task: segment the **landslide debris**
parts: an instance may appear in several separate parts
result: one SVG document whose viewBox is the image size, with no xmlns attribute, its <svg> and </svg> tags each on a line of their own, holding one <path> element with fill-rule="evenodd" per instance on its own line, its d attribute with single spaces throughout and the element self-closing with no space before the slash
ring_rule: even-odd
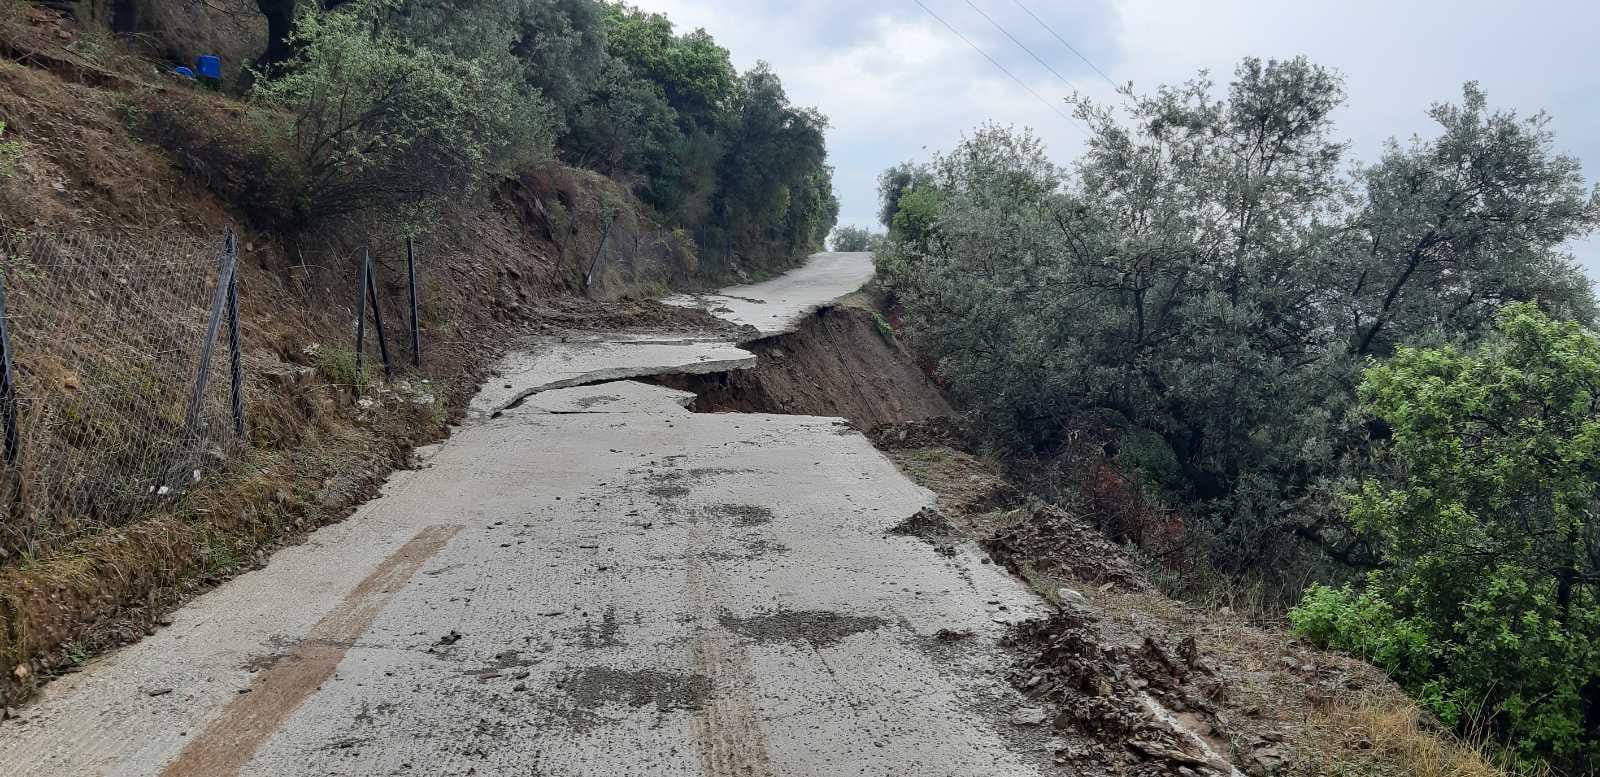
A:
<svg viewBox="0 0 1600 777">
<path fill-rule="evenodd" d="M 1011 725 L 1047 727 L 1055 741 L 1054 762 L 1072 775 L 1249 775 L 1399 775 L 1411 773 L 1397 753 L 1412 743 L 1378 727 L 1391 719 L 1416 720 L 1416 709 L 1379 671 L 1360 661 L 1308 648 L 1288 636 L 1279 622 L 1247 619 L 1229 609 L 1190 606 L 1160 594 L 1145 573 L 1153 562 L 1110 540 L 1094 521 L 1095 501 L 1054 505 L 1026 495 L 993 463 L 973 454 L 957 422 L 943 418 L 879 425 L 868 436 L 912 480 L 936 493 L 936 505 L 906 519 L 894 532 L 925 538 L 939 551 L 974 542 L 1059 608 L 1053 616 L 1017 624 L 1002 645 L 1014 653 L 1010 681 L 1026 699 L 1012 714 Z"/>
<path fill-rule="evenodd" d="M 1197 727 L 1208 733 L 1216 730 L 1214 701 L 1225 696 L 1225 684 L 1203 659 L 1192 636 L 1166 646 L 1149 637 L 1137 646 L 1115 644 L 1102 633 L 1094 616 L 1082 606 L 1070 606 L 1051 618 L 1021 623 L 1004 644 L 1017 650 L 1021 656 L 1009 679 L 1021 691 L 1054 712 L 1049 725 L 1069 736 L 1069 743 L 1057 750 L 1057 762 L 1117 774 L 1168 774 L 1185 770 L 1194 774 L 1233 774 L 1235 769 Z M 1191 717 L 1190 727 L 1178 721 L 1177 712 Z"/>
<path fill-rule="evenodd" d="M 1108 540 L 1100 531 L 1062 508 L 1038 502 L 1032 502 L 1026 506 L 1008 512 L 1003 520 L 1007 527 L 984 539 L 982 543 L 992 556 L 1014 573 L 1026 578 L 1040 574 L 1071 579 L 1096 585 L 1111 583 L 1125 590 L 1146 591 L 1150 586 L 1122 549 Z"/>
</svg>

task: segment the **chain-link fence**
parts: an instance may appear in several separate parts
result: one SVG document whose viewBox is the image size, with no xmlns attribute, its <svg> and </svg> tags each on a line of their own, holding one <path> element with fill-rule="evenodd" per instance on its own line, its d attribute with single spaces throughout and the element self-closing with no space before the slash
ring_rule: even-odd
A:
<svg viewBox="0 0 1600 777">
<path fill-rule="evenodd" d="M 0 239 L 0 281 L 3 285 L 5 345 L 11 364 L 9 391 L 0 393 L 0 412 L 10 433 L 0 494 L 0 552 L 35 554 L 94 528 L 127 523 L 146 511 L 172 502 L 240 456 L 246 444 L 238 391 L 237 296 L 232 286 L 232 237 L 209 244 L 176 237 L 156 241 L 78 236 L 29 236 Z"/>
</svg>

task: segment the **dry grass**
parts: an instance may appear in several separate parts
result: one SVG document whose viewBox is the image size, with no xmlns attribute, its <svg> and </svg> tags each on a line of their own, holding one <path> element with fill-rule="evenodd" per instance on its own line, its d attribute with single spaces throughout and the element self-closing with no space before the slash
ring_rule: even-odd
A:
<svg viewBox="0 0 1600 777">
<path fill-rule="evenodd" d="M 1357 659 L 1308 647 L 1289 635 L 1283 626 L 1250 617 L 1245 611 L 1225 611 L 1182 603 L 1158 593 L 1129 593 L 1086 589 L 1087 596 L 1102 612 L 1109 632 L 1130 641 L 1138 634 L 1195 635 L 1207 656 L 1229 677 L 1229 697 L 1224 704 L 1234 743 L 1245 743 L 1263 734 L 1278 732 L 1297 754 L 1283 774 L 1304 777 L 1546 777 L 1550 773 L 1521 771 L 1509 767 L 1489 746 L 1464 740 L 1440 724 L 1374 667 Z"/>
<path fill-rule="evenodd" d="M 1308 722 L 1308 775 L 1412 775 L 1426 777 L 1543 777 L 1550 772 L 1509 769 L 1488 747 L 1469 743 L 1444 730 L 1413 702 L 1398 693 L 1384 692 L 1368 694 L 1347 703 L 1332 704 L 1317 710 Z"/>
</svg>

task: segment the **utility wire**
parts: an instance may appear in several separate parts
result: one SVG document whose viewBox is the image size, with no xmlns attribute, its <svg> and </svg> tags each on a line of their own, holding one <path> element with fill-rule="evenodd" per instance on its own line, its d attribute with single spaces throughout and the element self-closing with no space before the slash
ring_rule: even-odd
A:
<svg viewBox="0 0 1600 777">
<path fill-rule="evenodd" d="M 966 4 L 979 14 L 993 26 L 1029 55 L 1065 85 L 1073 89 L 1077 89 L 1069 80 L 988 14 L 971 0 L 965 0 Z"/>
<path fill-rule="evenodd" d="M 1055 113 L 1072 125 L 1073 118 L 1054 104 L 1043 97 L 995 59 L 979 47 L 948 22 L 937 14 L 920 0 L 912 0 L 921 8 L 955 35 L 985 58 L 993 65 L 1035 98 L 1055 112 Z"/>
<path fill-rule="evenodd" d="M 1102 70 L 1090 60 L 1059 33 L 1019 0 L 1012 0 L 1016 5 L 1023 10 L 1041 26 L 1049 32 L 1068 49 L 1092 69 L 1115 90 L 1120 92 L 1121 87 Z"/>
</svg>

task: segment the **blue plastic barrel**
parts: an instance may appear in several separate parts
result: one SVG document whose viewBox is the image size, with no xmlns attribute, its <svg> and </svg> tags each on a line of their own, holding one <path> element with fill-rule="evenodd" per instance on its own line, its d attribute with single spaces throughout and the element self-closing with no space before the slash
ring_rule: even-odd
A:
<svg viewBox="0 0 1600 777">
<path fill-rule="evenodd" d="M 221 67 L 220 58 L 215 55 L 200 55 L 197 59 L 197 68 L 199 75 L 206 78 L 217 79 L 221 79 Z"/>
<path fill-rule="evenodd" d="M 195 76 L 194 72 L 189 68 L 185 66 L 179 66 L 173 71 L 178 75 L 187 78 L 193 79 Z"/>
</svg>

